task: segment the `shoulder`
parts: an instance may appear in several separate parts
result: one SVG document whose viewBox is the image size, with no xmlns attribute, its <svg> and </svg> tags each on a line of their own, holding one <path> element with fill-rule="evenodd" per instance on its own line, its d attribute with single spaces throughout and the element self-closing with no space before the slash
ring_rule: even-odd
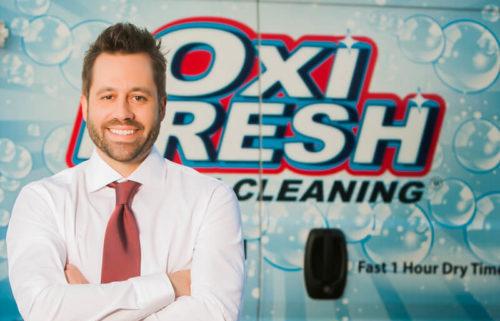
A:
<svg viewBox="0 0 500 321">
<path fill-rule="evenodd" d="M 37 222 L 36 224 L 44 225 L 55 223 L 55 218 L 60 217 L 64 215 L 64 208 L 66 201 L 75 199 L 79 178 L 81 170 L 85 165 L 81 165 L 72 168 L 64 170 L 52 176 L 40 179 L 29 183 L 24 186 L 19 193 L 12 209 L 11 221 L 14 225 L 20 222 Z"/>
<path fill-rule="evenodd" d="M 203 194 L 220 195 L 225 194 L 231 197 L 234 195 L 233 190 L 225 183 L 213 177 L 200 173 L 194 169 L 180 164 L 175 163 L 169 160 L 165 159 L 167 168 L 167 179 L 171 179 L 172 182 L 176 183 L 178 187 L 194 192 L 196 191 Z"/>
<path fill-rule="evenodd" d="M 29 195 L 37 194 L 43 198 L 48 197 L 53 198 L 50 196 L 60 195 L 74 189 L 72 186 L 76 186 L 80 180 L 84 179 L 84 169 L 86 166 L 86 161 L 76 166 L 63 170 L 51 176 L 40 179 L 29 183 L 24 186 L 19 194 L 31 194 Z"/>
</svg>

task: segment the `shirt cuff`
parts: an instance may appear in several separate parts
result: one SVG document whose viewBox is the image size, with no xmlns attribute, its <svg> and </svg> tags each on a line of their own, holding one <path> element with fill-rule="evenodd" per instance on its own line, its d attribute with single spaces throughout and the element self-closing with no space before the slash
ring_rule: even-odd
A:
<svg viewBox="0 0 500 321">
<path fill-rule="evenodd" d="M 136 277 L 130 279 L 136 291 L 137 295 L 138 305 L 142 309 L 153 313 L 163 308 L 171 303 L 175 301 L 175 295 L 173 287 L 166 273 L 161 273 L 159 274 L 155 274 Z"/>
</svg>

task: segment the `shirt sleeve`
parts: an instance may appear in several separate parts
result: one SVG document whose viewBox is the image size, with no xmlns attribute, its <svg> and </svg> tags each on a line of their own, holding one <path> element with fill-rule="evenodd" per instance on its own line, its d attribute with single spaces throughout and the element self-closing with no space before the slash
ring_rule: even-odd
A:
<svg viewBox="0 0 500 321">
<path fill-rule="evenodd" d="M 63 233 L 50 207 L 50 194 L 42 188 L 33 188 L 27 185 L 20 193 L 14 206 L 6 237 L 9 269 L 9 277 L 12 291 L 22 317 L 29 321 L 44 320 L 139 320 L 162 308 L 173 301 L 175 296 L 172 286 L 166 274 L 157 274 L 132 278 L 126 281 L 100 284 L 71 285 L 67 283 L 64 272 L 66 261 L 66 247 Z"/>
<path fill-rule="evenodd" d="M 196 320 L 204 321 L 217 320 L 237 320 L 241 306 L 244 283 L 244 256 L 242 239 L 241 220 L 239 208 L 234 194 L 229 187 L 222 185 L 217 188 L 212 196 L 202 223 L 195 245 L 191 269 L 191 296 L 180 297 L 174 302 L 146 319 L 148 321 L 164 321 L 171 320 L 180 321 L 187 320 L 191 321 Z"/>
</svg>

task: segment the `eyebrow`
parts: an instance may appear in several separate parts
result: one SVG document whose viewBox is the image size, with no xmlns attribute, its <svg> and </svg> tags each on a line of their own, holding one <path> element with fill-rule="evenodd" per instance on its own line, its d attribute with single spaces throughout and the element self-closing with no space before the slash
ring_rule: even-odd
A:
<svg viewBox="0 0 500 321">
<path fill-rule="evenodd" d="M 153 92 L 151 92 L 151 90 L 145 87 L 133 87 L 131 90 L 132 92 L 136 91 L 143 92 L 150 96 L 153 96 Z"/>
<path fill-rule="evenodd" d="M 148 95 L 150 96 L 154 96 L 153 95 L 152 91 L 145 87 L 133 87 L 130 91 L 132 92 L 136 91 L 143 92 Z M 111 87 L 103 87 L 96 92 L 96 95 L 99 95 L 106 92 L 112 91 L 116 91 L 118 89 Z"/>
</svg>

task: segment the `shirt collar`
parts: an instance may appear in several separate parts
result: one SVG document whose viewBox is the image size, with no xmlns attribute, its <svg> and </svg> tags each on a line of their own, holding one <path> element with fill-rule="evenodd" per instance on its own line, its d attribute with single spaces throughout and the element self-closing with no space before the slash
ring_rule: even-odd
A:
<svg viewBox="0 0 500 321">
<path fill-rule="evenodd" d="M 93 192 L 102 188 L 115 181 L 121 180 L 125 179 L 121 175 L 108 165 L 99 155 L 96 150 L 94 150 L 85 170 L 86 179 L 89 192 Z M 153 184 L 155 185 L 160 184 L 163 177 L 166 164 L 163 157 L 160 155 L 155 146 L 153 146 L 151 152 L 139 166 L 126 180 L 130 180 L 138 182 L 143 185 L 148 184 L 148 185 Z"/>
</svg>

